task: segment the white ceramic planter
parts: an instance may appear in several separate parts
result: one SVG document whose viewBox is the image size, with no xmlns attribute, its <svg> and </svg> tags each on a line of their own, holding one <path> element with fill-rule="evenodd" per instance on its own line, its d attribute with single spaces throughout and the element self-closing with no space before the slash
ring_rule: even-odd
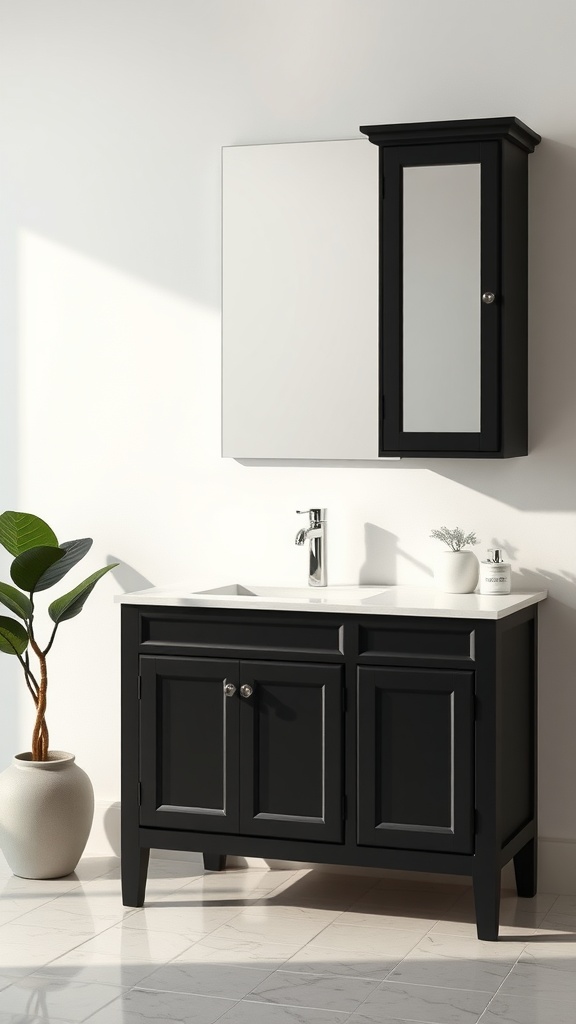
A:
<svg viewBox="0 0 576 1024">
<path fill-rule="evenodd" d="M 444 593 L 470 593 L 474 591 L 478 583 L 479 573 L 479 561 L 473 552 L 466 550 L 461 551 L 443 551 L 437 557 L 434 574 L 435 583 L 437 588 Z"/>
<path fill-rule="evenodd" d="M 87 775 L 75 762 L 75 756 L 65 751 L 49 751 L 47 762 L 33 761 L 30 752 L 16 755 L 11 766 L 0 774 L 0 847 L 13 873 L 24 878 L 46 879 L 61 877 L 74 871 L 85 847 L 92 825 L 94 805 L 93 787 Z"/>
</svg>

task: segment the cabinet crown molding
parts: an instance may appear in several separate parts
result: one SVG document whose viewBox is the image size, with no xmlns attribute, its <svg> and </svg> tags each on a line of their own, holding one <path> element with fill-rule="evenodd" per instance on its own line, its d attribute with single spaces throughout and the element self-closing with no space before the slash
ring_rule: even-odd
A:
<svg viewBox="0 0 576 1024">
<path fill-rule="evenodd" d="M 364 126 L 360 126 L 359 130 L 369 138 L 370 142 L 380 146 L 412 145 L 426 143 L 472 142 L 507 139 L 528 153 L 532 153 L 541 140 L 541 136 L 516 117 L 487 118 Z"/>
</svg>

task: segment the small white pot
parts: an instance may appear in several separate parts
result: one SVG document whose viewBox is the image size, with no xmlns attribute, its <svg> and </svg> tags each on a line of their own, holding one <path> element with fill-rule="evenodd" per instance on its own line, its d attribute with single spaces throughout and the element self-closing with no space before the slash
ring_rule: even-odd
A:
<svg viewBox="0 0 576 1024">
<path fill-rule="evenodd" d="M 94 805 L 93 787 L 86 773 L 76 764 L 74 755 L 61 751 L 51 750 L 46 762 L 34 761 L 30 752 L 15 755 L 11 766 L 0 774 L 0 847 L 13 873 L 21 877 L 39 879 L 59 878 L 74 871 L 85 847 L 92 825 Z"/>
<path fill-rule="evenodd" d="M 470 593 L 474 591 L 478 583 L 479 573 L 479 561 L 473 552 L 466 550 L 460 551 L 442 551 L 437 557 L 434 574 L 436 587 L 441 591 L 447 593 Z"/>
</svg>

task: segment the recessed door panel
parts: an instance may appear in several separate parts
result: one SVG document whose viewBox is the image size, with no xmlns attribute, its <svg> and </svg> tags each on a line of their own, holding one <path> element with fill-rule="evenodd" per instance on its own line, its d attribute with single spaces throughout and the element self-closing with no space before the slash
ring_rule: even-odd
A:
<svg viewBox="0 0 576 1024">
<path fill-rule="evenodd" d="M 342 841 L 342 667 L 295 663 L 242 662 L 240 670 L 241 772 L 241 831 L 245 833 L 297 839 L 317 839 L 336 842 Z"/>
<path fill-rule="evenodd" d="M 358 840 L 360 844 L 458 852 L 472 851 L 473 765 L 473 673 L 462 671 L 424 670 L 360 667 L 358 672 Z"/>
<path fill-rule="evenodd" d="M 142 657 L 141 662 L 141 824 L 155 826 L 231 832 L 236 831 L 238 823 L 238 663 L 234 661 Z"/>
</svg>

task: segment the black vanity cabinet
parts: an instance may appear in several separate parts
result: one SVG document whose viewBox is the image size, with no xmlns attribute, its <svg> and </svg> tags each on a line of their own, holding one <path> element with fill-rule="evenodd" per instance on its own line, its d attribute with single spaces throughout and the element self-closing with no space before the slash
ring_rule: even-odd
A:
<svg viewBox="0 0 576 1024">
<path fill-rule="evenodd" d="M 206 868 L 222 869 L 226 854 L 335 864 L 473 875 L 479 937 L 497 939 L 501 866 L 514 857 L 519 895 L 534 895 L 536 882 L 535 644 L 537 604 L 533 604 L 496 619 L 157 606 L 126 603 L 122 608 L 122 880 L 125 905 L 143 905 L 150 848 L 203 852 Z"/>
<path fill-rule="evenodd" d="M 526 455 L 528 451 L 527 350 L 528 159 L 541 137 L 513 116 L 490 119 L 366 126 L 359 129 L 379 148 L 380 208 L 379 388 L 380 392 L 379 456 L 497 458 Z"/>
</svg>

